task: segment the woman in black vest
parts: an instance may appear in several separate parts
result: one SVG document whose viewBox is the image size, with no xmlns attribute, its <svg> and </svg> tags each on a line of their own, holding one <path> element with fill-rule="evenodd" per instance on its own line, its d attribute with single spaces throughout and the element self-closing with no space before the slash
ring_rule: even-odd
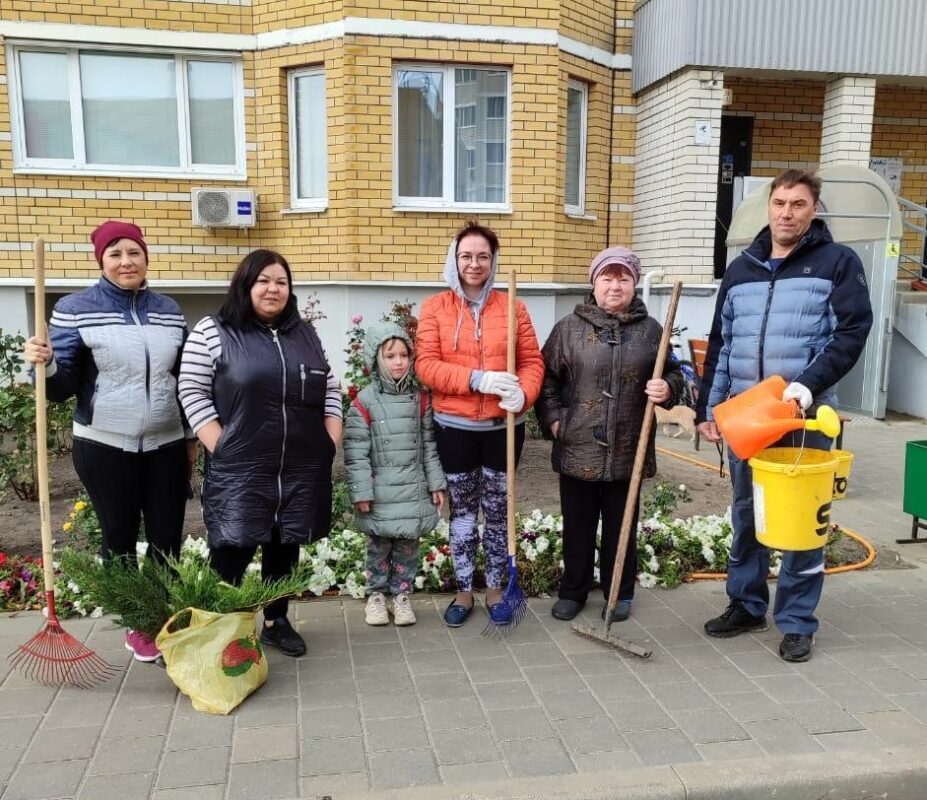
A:
<svg viewBox="0 0 927 800">
<path fill-rule="evenodd" d="M 262 549 L 262 575 L 268 582 L 288 575 L 298 561 L 300 546 L 330 533 L 333 459 L 342 431 L 341 389 L 331 372 L 323 349 L 313 326 L 300 318 L 292 288 L 292 275 L 285 258 L 269 250 L 256 250 L 243 259 L 233 276 L 225 301 L 216 317 L 207 316 L 195 326 L 184 348 L 179 381 L 180 399 L 194 432 L 208 451 L 202 495 L 212 565 L 228 582 L 239 582 L 260 545 Z M 306 644 L 287 619 L 287 600 L 280 600 L 265 607 L 261 641 L 291 656 L 305 654 Z"/>
</svg>

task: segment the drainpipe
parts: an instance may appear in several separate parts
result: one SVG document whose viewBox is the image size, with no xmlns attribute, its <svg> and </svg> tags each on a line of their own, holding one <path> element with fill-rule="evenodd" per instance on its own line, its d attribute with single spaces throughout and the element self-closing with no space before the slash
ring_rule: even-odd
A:
<svg viewBox="0 0 927 800">
<path fill-rule="evenodd" d="M 655 278 L 664 276 L 664 270 L 660 269 L 653 269 L 646 272 L 643 279 L 642 301 L 649 309 L 649 302 L 651 291 L 651 285 Z"/>
</svg>

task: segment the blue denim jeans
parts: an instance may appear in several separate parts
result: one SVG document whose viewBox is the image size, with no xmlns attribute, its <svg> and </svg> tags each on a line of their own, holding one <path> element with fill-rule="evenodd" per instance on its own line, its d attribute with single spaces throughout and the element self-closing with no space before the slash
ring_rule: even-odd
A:
<svg viewBox="0 0 927 800">
<path fill-rule="evenodd" d="M 741 601 L 749 613 L 758 617 L 765 616 L 769 602 L 769 590 L 767 580 L 769 564 L 769 550 L 757 541 L 754 520 L 752 468 L 730 451 L 729 458 L 733 494 L 732 513 L 733 536 L 727 582 L 727 592 L 730 599 Z M 824 579 L 824 549 L 808 551 L 783 551 L 775 599 L 774 620 L 781 633 L 812 634 L 818 629 L 818 621 L 814 614 L 822 592 Z M 831 449 L 831 440 L 822 434 L 814 432 L 806 432 L 804 447 L 826 450 Z M 801 445 L 802 432 L 792 432 L 772 446 L 778 447 L 797 447 Z"/>
</svg>

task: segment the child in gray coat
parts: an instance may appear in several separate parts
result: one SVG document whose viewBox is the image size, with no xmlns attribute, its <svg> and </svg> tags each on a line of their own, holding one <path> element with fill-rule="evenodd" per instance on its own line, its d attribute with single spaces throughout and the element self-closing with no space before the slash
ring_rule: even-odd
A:
<svg viewBox="0 0 927 800">
<path fill-rule="evenodd" d="M 412 625 L 416 620 L 409 600 L 419 566 L 419 537 L 435 528 L 444 500 L 446 481 L 437 452 L 434 437 L 432 412 L 427 392 L 415 386 L 413 375 L 413 342 L 406 332 L 393 322 L 374 323 L 365 334 L 364 356 L 371 375 L 371 384 L 359 392 L 347 414 L 344 439 L 345 466 L 350 497 L 355 508 L 356 528 L 367 535 L 367 564 L 368 596 L 365 621 L 372 626 L 389 624 L 389 611 L 384 594 L 393 595 L 392 612 L 396 625 Z"/>
</svg>

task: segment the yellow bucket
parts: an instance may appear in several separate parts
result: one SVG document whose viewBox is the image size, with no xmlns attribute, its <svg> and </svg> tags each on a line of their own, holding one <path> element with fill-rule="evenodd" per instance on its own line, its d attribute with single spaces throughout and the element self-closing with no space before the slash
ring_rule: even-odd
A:
<svg viewBox="0 0 927 800">
<path fill-rule="evenodd" d="M 854 457 L 852 452 L 844 450 L 834 450 L 830 453 L 837 458 L 837 465 L 834 486 L 834 500 L 839 499 L 843 499 L 846 497 L 848 480 L 853 463 Z"/>
<path fill-rule="evenodd" d="M 833 452 L 806 448 L 769 448 L 748 460 L 753 472 L 753 491 L 756 538 L 762 544 L 772 549 L 791 551 L 807 551 L 824 547 L 827 541 L 837 462 Z"/>
</svg>

